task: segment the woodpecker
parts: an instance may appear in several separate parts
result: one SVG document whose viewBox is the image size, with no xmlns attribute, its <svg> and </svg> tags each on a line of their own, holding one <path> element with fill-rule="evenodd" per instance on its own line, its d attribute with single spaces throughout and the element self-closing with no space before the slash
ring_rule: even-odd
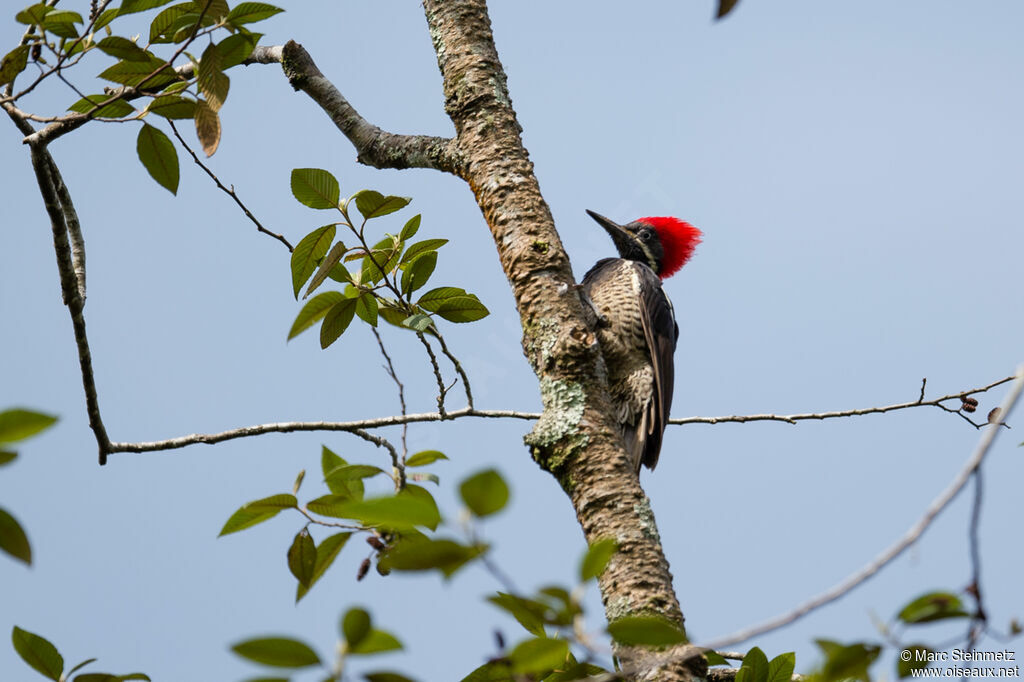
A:
<svg viewBox="0 0 1024 682">
<path fill-rule="evenodd" d="M 672 305 L 662 287 L 661 281 L 677 272 L 691 257 L 702 236 L 701 230 L 674 217 L 643 217 L 622 226 L 592 211 L 586 211 L 610 235 L 620 257 L 600 259 L 585 275 L 581 286 L 586 299 L 593 311 L 597 336 L 607 368 L 609 388 L 627 452 L 638 474 L 642 464 L 653 470 L 657 463 L 673 397 L 674 367 L 673 357 L 678 337 L 678 330 Z"/>
</svg>

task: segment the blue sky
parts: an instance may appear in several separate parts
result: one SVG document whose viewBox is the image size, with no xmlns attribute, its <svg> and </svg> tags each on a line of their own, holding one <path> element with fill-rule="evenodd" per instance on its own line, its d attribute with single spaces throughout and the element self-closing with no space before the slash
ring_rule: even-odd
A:
<svg viewBox="0 0 1024 682">
<path fill-rule="evenodd" d="M 1024 95 L 1020 88 L 1024 7 L 1014 2 L 743 3 L 725 22 L 711 23 L 712 3 L 492 3 L 491 19 L 526 145 L 578 277 L 613 247 L 583 209 L 624 221 L 643 215 L 679 215 L 706 234 L 693 261 L 666 284 L 681 323 L 674 416 L 843 409 L 913 400 L 926 376 L 930 394 L 956 392 L 1008 376 L 1024 357 L 1024 314 L 1020 297 Z M 518 627 L 482 600 L 500 585 L 475 566 L 445 584 L 433 576 L 353 579 L 367 548 L 355 541 L 298 607 L 284 554 L 301 521 L 284 515 L 253 530 L 217 540 L 219 527 L 242 502 L 289 489 L 298 470 L 307 469 L 306 497 L 315 497 L 321 443 L 354 461 L 385 465 L 385 454 L 340 434 L 273 435 L 158 454 L 114 456 L 100 469 L 87 423 L 69 319 L 60 299 L 49 228 L 18 132 L 0 135 L 4 216 L 0 237 L 0 405 L 25 405 L 60 415 L 58 427 L 23 446 L 21 460 L 0 472 L 0 503 L 24 522 L 36 553 L 32 569 L 0 558 L 0 631 L 16 625 L 51 638 L 71 662 L 96 655 L 105 670 L 145 670 L 156 680 L 240 679 L 257 671 L 228 652 L 228 644 L 261 633 L 293 634 L 330 653 L 340 613 L 359 603 L 404 641 L 407 653 L 372 660 L 366 668 L 399 667 L 425 680 L 458 679 L 494 652 L 494 627 L 516 642 Z M 150 440 L 273 421 L 360 418 L 397 412 L 397 400 L 368 330 L 354 328 L 325 353 L 312 334 L 284 343 L 298 306 L 290 294 L 287 250 L 255 229 L 185 158 L 177 198 L 155 184 L 136 160 L 134 125 L 96 124 L 52 146 L 83 220 L 89 259 L 88 325 L 104 418 L 113 440 Z M 801 425 L 698 425 L 670 428 L 657 472 L 643 474 L 692 637 L 715 638 L 783 612 L 860 568 L 910 526 L 959 469 L 979 436 L 967 423 L 934 408 Z M 445 336 L 470 373 L 479 407 L 537 410 L 538 388 L 519 345 L 518 319 L 485 224 L 464 182 L 432 171 L 376 171 L 356 164 L 351 146 L 305 96 L 293 92 L 275 66 L 233 70 L 221 146 L 210 164 L 268 226 L 296 241 L 324 218 L 294 201 L 287 186 L 292 167 L 326 167 L 341 180 L 343 195 L 367 187 L 415 200 L 381 230 L 394 230 L 413 212 L 423 213 L 421 237 L 448 237 L 433 280 L 476 291 L 493 314 L 475 325 L 449 325 Z M 450 135 L 437 67 L 418 4 L 307 1 L 263 24 L 264 45 L 297 39 L 366 118 L 393 132 Z M 481 468 L 498 467 L 513 486 L 511 507 L 482 528 L 500 565 L 524 590 L 572 580 L 584 542 L 565 496 L 522 447 L 523 422 L 463 422 L 410 429 L 410 448 L 445 450 L 438 499 L 450 520 L 459 516 L 453 483 Z M 813 638 L 880 639 L 873 626 L 925 589 L 960 589 L 970 580 L 966 543 L 969 498 L 964 495 L 943 514 L 923 540 L 880 576 L 838 603 L 757 642 L 769 655 L 795 649 L 801 671 L 816 661 Z M 998 442 L 986 464 L 982 544 L 987 608 L 995 628 L 1024 615 L 1019 493 L 1024 467 L 1016 428 Z M 384 329 L 414 412 L 434 409 L 434 384 L 416 340 L 396 329 Z M 52 88 L 24 104 L 43 115 L 61 112 L 77 96 Z M 31 675 L 8 646 L 0 646 L 1 676 L 27 680 Z M 98 55 L 76 77 L 83 88 L 109 60 Z M 599 599 L 591 587 L 588 626 L 603 628 Z M 0 25 L 0 39 L 13 46 L 20 31 L 10 18 Z M 1000 391 L 982 398 L 982 414 L 1001 399 Z M 920 638 L 937 640 L 950 633 L 933 628 Z"/>
</svg>

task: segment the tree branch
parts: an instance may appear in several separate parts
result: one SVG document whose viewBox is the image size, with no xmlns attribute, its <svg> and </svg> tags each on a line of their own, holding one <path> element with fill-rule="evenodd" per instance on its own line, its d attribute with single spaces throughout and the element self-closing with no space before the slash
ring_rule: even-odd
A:
<svg viewBox="0 0 1024 682">
<path fill-rule="evenodd" d="M 904 535 L 869 564 L 822 594 L 800 605 L 792 611 L 757 625 L 705 644 L 707 648 L 715 649 L 728 647 L 790 624 L 819 608 L 840 598 L 876 574 L 918 540 L 936 518 L 955 498 L 979 467 L 1000 430 L 1001 423 L 992 423 L 982 434 L 974 451 L 964 466 L 945 490 L 933 501 L 919 521 L 912 526 Z M 1001 405 L 1000 414 L 1005 421 L 1024 388 L 1024 365 L 1020 365 L 1014 378 L 1014 382 Z"/>
<path fill-rule="evenodd" d="M 295 41 L 290 41 L 280 48 L 271 48 L 255 52 L 252 61 L 256 63 L 268 63 L 279 61 L 289 82 L 295 90 L 304 92 L 318 104 L 356 148 L 358 161 L 371 167 L 393 169 L 416 168 L 430 168 L 465 177 L 466 163 L 455 139 L 422 135 L 400 135 L 384 131 L 364 119 L 329 80 L 325 78 L 305 49 Z"/>
<path fill-rule="evenodd" d="M 31 149 L 32 163 L 47 213 L 50 217 L 63 299 L 70 312 L 78 352 L 90 426 L 93 431 L 99 447 L 99 464 L 105 464 L 110 442 L 101 418 L 84 317 L 84 278 L 80 281 L 76 272 L 72 246 L 69 240 L 69 230 L 67 216 L 61 196 L 66 200 L 66 205 L 70 206 L 70 196 L 65 188 L 58 192 L 59 177 L 54 175 L 55 164 L 44 144 L 32 144 Z"/>
<path fill-rule="evenodd" d="M 899 403 L 885 406 L 839 411 L 783 415 L 769 414 L 741 415 L 714 417 L 693 417 L 670 419 L 669 424 L 677 425 L 694 424 L 744 423 L 758 421 L 777 421 L 793 423 L 804 420 L 822 420 L 832 418 L 858 416 L 883 413 L 922 406 L 935 406 L 947 412 L 961 414 L 966 420 L 978 429 L 986 424 L 979 424 L 968 418 L 959 411 L 940 404 L 950 400 L 958 399 L 985 392 L 1013 380 L 1015 376 L 1010 376 L 976 389 L 945 395 L 928 401 L 924 401 L 924 381 L 922 384 L 921 393 L 918 401 Z"/>
</svg>

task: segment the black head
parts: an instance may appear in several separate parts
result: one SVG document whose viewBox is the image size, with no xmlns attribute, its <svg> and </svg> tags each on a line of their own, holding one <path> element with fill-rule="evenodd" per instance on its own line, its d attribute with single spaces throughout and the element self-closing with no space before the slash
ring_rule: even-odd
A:
<svg viewBox="0 0 1024 682">
<path fill-rule="evenodd" d="M 585 211 L 600 225 L 604 228 L 611 237 L 621 258 L 645 263 L 657 274 L 661 275 L 664 256 L 664 250 L 658 233 L 654 226 L 646 222 L 638 220 L 624 225 L 620 225 L 603 216 L 592 211 Z"/>
</svg>

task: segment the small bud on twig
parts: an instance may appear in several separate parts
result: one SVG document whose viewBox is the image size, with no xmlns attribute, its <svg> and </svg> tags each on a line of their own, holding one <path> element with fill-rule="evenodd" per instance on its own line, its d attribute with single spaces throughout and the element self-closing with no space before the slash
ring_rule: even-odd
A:
<svg viewBox="0 0 1024 682">
<path fill-rule="evenodd" d="M 369 570 L 371 563 L 369 558 L 365 558 L 360 565 L 357 574 L 357 581 L 361 581 L 367 574 Z"/>
</svg>

